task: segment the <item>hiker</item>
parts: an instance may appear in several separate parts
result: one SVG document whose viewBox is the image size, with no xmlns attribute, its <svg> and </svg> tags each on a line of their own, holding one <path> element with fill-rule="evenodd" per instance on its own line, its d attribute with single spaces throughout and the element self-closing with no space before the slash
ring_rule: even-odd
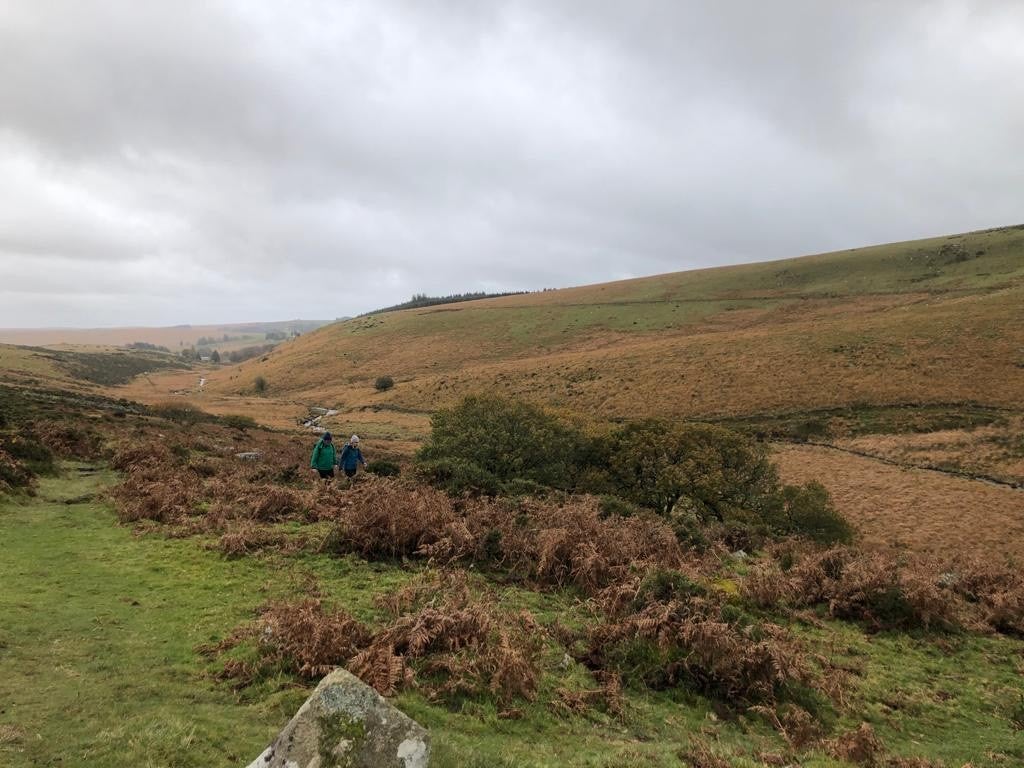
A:
<svg viewBox="0 0 1024 768">
<path fill-rule="evenodd" d="M 312 451 L 310 466 L 314 472 L 319 473 L 319 477 L 328 483 L 335 477 L 336 450 L 333 442 L 332 435 L 328 432 L 324 432 Z"/>
<path fill-rule="evenodd" d="M 365 469 L 367 467 L 367 463 L 362 454 L 359 447 L 360 440 L 358 435 L 352 435 L 347 445 L 344 447 L 338 460 L 338 464 L 342 469 L 347 478 L 352 479 L 356 475 L 358 465 L 362 464 Z"/>
</svg>

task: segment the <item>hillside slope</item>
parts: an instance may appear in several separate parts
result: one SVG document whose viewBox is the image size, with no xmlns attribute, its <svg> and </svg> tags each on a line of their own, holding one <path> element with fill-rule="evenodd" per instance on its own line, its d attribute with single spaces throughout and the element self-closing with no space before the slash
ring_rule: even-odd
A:
<svg viewBox="0 0 1024 768">
<path fill-rule="evenodd" d="M 1024 399 L 1024 227 L 1018 226 L 771 262 L 670 274 L 620 282 L 376 315 L 327 326 L 259 359 L 212 376 L 208 388 L 223 395 L 251 392 L 256 376 L 265 377 L 271 398 L 358 410 L 431 411 L 468 392 L 486 389 L 513 394 L 603 420 L 650 415 L 708 418 L 864 404 L 973 402 L 1013 408 Z M 388 393 L 376 393 L 372 383 L 380 375 L 394 376 L 396 387 Z"/>
<path fill-rule="evenodd" d="M 202 339 L 216 340 L 204 346 L 223 352 L 265 342 L 267 332 L 276 332 L 290 336 L 293 331 L 303 333 L 325 325 L 325 321 L 309 320 L 275 321 L 212 325 L 185 325 L 161 327 L 59 328 L 0 328 L 0 344 L 28 346 L 108 346 L 121 347 L 140 342 L 163 346 L 176 353 L 184 347 L 199 346 Z"/>
</svg>

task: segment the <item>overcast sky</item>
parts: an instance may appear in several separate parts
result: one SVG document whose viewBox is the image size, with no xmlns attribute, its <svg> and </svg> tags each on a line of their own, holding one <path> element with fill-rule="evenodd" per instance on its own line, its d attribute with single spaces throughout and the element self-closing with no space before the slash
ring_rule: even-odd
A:
<svg viewBox="0 0 1024 768">
<path fill-rule="evenodd" d="M 713 265 L 767 259 L 1024 221 L 1024 4 L 1018 0 L 827 2 L 816 0 L 619 0 L 430 1 L 0 0 L 0 327 L 150 325 L 341 316 L 404 300 L 411 294 L 558 287 Z"/>
</svg>

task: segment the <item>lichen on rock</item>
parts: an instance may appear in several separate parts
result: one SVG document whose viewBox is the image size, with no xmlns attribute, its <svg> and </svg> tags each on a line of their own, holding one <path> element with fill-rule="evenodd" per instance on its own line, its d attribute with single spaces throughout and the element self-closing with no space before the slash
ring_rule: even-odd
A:
<svg viewBox="0 0 1024 768">
<path fill-rule="evenodd" d="M 273 743 L 248 768 L 428 768 L 430 753 L 429 735 L 425 729 L 347 671 L 338 669 L 325 677 Z"/>
</svg>

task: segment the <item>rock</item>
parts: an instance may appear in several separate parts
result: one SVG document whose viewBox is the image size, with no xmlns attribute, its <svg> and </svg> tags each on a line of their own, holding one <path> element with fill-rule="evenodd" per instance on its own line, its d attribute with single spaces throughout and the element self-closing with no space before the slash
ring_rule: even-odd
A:
<svg viewBox="0 0 1024 768">
<path fill-rule="evenodd" d="M 744 560 L 749 557 L 748 553 L 741 549 L 731 553 L 732 557 L 737 560 Z"/>
<path fill-rule="evenodd" d="M 252 452 L 247 452 L 235 453 L 235 457 L 242 460 L 255 461 L 259 459 L 261 454 L 257 450 Z"/>
<path fill-rule="evenodd" d="M 373 689 L 345 670 L 338 669 L 326 676 L 273 743 L 247 768 L 428 768 L 430 753 L 429 735 L 423 727 L 391 705 Z"/>
</svg>

